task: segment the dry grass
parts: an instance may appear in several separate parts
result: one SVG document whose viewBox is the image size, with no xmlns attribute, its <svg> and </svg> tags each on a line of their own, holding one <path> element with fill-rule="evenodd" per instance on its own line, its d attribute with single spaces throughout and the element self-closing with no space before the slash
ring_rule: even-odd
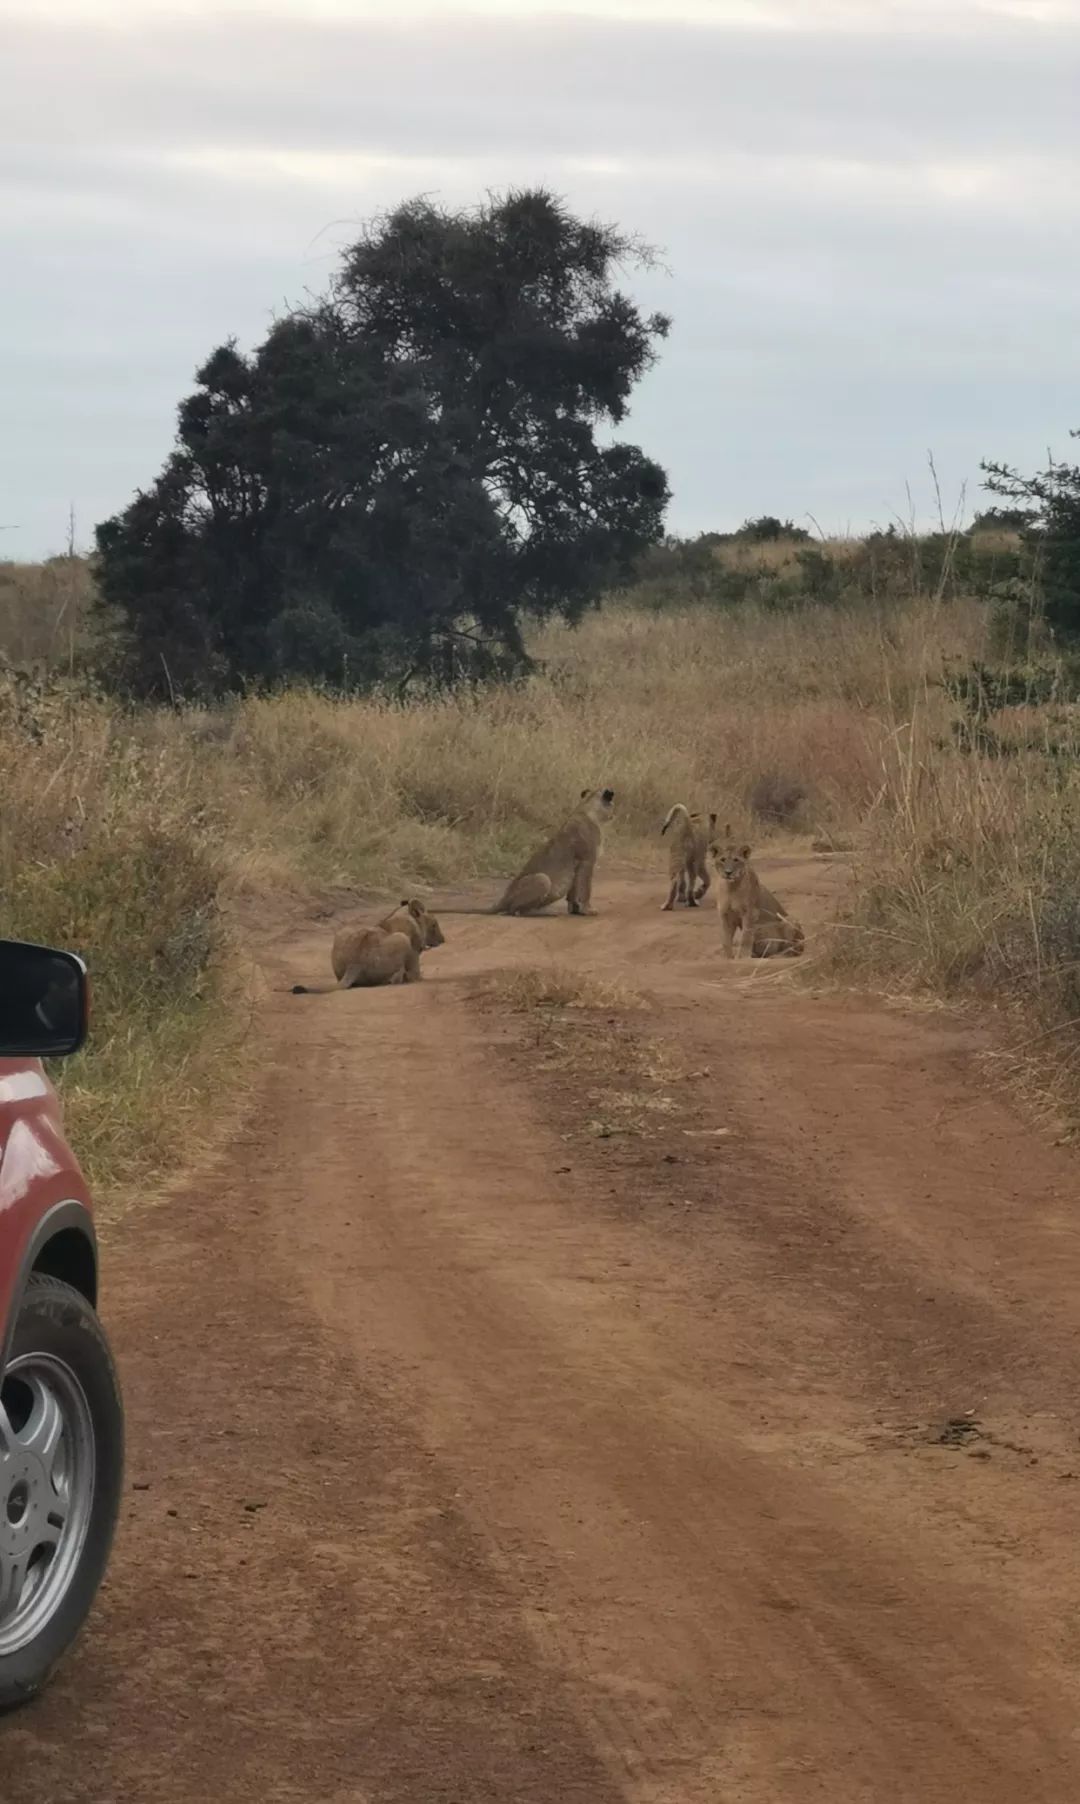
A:
<svg viewBox="0 0 1080 1804">
<path fill-rule="evenodd" d="M 998 757 L 959 751 L 940 737 L 940 697 L 930 692 L 896 727 L 883 760 L 879 794 L 854 844 L 851 914 L 838 924 L 826 949 L 826 962 L 841 976 L 886 992 L 993 1004 L 1002 1017 L 998 1048 L 989 1061 L 994 1074 L 1022 1087 L 1029 1100 L 1076 1121 L 1080 1088 L 1080 734 L 1073 723 L 1071 746 L 1062 720 L 1046 710 L 1045 739 L 999 718 L 994 724 L 1012 751 Z"/>
<path fill-rule="evenodd" d="M 221 709 L 144 717 L 127 727 L 144 756 L 162 760 L 169 780 L 223 824 L 229 883 L 235 890 L 282 883 L 292 871 L 318 883 L 356 883 L 387 890 L 505 872 L 565 813 L 586 784 L 612 783 L 618 793 L 612 847 L 652 857 L 666 811 L 677 798 L 748 827 L 748 797 L 762 778 L 777 770 L 804 789 L 807 826 L 824 832 L 862 819 L 882 782 L 882 762 L 899 716 L 947 657 L 978 644 L 980 620 L 973 607 L 880 618 L 816 612 L 812 633 L 804 620 L 746 610 L 737 615 L 686 611 L 659 616 L 613 608 L 572 634 L 552 629 L 535 643 L 544 670 L 520 686 L 403 705 L 387 701 L 335 701 L 303 688 Z"/>
<path fill-rule="evenodd" d="M 661 1121 L 678 1114 L 682 1107 L 677 1091 L 687 1069 L 673 1044 L 655 1035 L 641 1033 L 630 1020 L 608 1019 L 601 1023 L 589 1018 L 584 1030 L 570 1035 L 549 1019 L 541 1033 L 539 1044 L 541 1068 L 573 1078 L 582 1128 L 593 1137 L 606 1139 L 623 1134 L 647 1139 Z"/>
<path fill-rule="evenodd" d="M 855 974 L 878 982 L 885 976 L 944 995 L 966 991 L 1026 1001 L 1063 1026 L 1080 1018 L 1080 742 L 1073 760 L 1028 753 L 993 759 L 945 751 L 918 715 L 897 736 L 884 768 L 880 799 L 854 857 L 856 906 L 851 920 L 837 937 L 833 961 Z"/>
<path fill-rule="evenodd" d="M 24 564 L 0 560 L 0 653 L 14 665 L 39 664 L 70 673 L 78 663 L 86 642 L 94 589 L 87 562 L 77 555 L 63 555 L 39 564 Z"/>
<path fill-rule="evenodd" d="M 516 968 L 495 974 L 478 985 L 473 997 L 481 1007 L 493 1005 L 528 1017 L 528 1042 L 537 1070 L 570 1082 L 582 1130 L 597 1138 L 649 1134 L 651 1117 L 673 1113 L 677 1106 L 668 1088 L 683 1072 L 671 1048 L 653 1036 L 644 1036 L 631 1025 L 634 1014 L 649 1008 L 647 999 L 629 985 L 561 966 Z"/>
<path fill-rule="evenodd" d="M 478 987 L 477 994 L 481 999 L 496 1003 L 515 1012 L 530 1013 L 537 1010 L 584 1010 L 608 1013 L 646 1008 L 648 1003 L 640 993 L 624 983 L 605 980 L 589 974 L 562 967 L 551 966 L 513 969 L 494 974 Z"/>
<path fill-rule="evenodd" d="M 677 1088 L 688 1074 L 680 1054 L 670 1042 L 640 1030 L 640 1016 L 649 1004 L 634 990 L 574 972 L 529 969 L 499 975 L 474 991 L 474 999 L 482 1007 L 493 1003 L 527 1017 L 524 1033 L 531 1065 L 572 1094 L 571 1114 L 577 1118 L 581 1131 L 601 1140 L 621 1136 L 650 1137 L 660 1120 L 678 1114 L 682 1107 Z"/>
<path fill-rule="evenodd" d="M 787 538 L 764 541 L 733 539 L 714 547 L 714 556 L 718 562 L 733 570 L 748 571 L 772 576 L 789 574 L 797 570 L 799 553 L 811 547 L 825 554 L 840 565 L 848 565 L 858 556 L 862 542 L 855 538 L 798 540 Z"/>
<path fill-rule="evenodd" d="M 166 758 L 146 753 L 121 717 L 72 693 L 31 696 L 0 687 L 0 763 L 5 771 L 4 805 L 0 818 L 0 886 L 5 934 L 78 948 L 88 959 L 93 979 L 93 1029 L 91 1049 L 58 1070 L 72 1136 L 92 1183 L 105 1188 L 149 1183 L 196 1150 L 210 1128 L 207 1099 L 221 1088 L 226 1061 L 241 1066 L 245 998 L 222 930 L 218 891 L 228 865 L 208 813 Z"/>
</svg>

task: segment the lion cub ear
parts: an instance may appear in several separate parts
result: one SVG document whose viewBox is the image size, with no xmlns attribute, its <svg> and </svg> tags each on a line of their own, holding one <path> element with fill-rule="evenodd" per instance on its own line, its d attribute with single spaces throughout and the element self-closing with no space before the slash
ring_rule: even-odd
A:
<svg viewBox="0 0 1080 1804">
<path fill-rule="evenodd" d="M 745 843 L 740 849 L 740 856 L 745 860 L 749 860 L 751 853 L 751 846 Z"/>
<path fill-rule="evenodd" d="M 586 788 L 581 791 L 581 799 L 587 798 L 592 792 L 590 789 Z"/>
<path fill-rule="evenodd" d="M 422 918 L 425 911 L 423 902 L 417 898 L 413 898 L 402 906 L 406 906 L 411 915 L 418 920 Z"/>
</svg>

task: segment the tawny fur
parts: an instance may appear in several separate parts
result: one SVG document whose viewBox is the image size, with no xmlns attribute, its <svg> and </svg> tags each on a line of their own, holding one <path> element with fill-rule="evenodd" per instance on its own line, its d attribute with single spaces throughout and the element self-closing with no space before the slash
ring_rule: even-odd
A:
<svg viewBox="0 0 1080 1804">
<path fill-rule="evenodd" d="M 415 898 L 405 900 L 390 914 L 378 924 L 384 932 L 403 932 L 407 934 L 418 954 L 445 944 L 445 940 L 438 919 L 428 911 L 421 900 Z"/>
<path fill-rule="evenodd" d="M 805 942 L 801 926 L 788 916 L 782 904 L 763 884 L 750 863 L 751 849 L 748 845 L 736 846 L 729 825 L 725 831 L 725 842 L 710 848 L 724 887 L 718 906 L 725 956 L 735 958 L 735 932 L 740 934 L 740 955 L 748 952 L 752 957 L 796 956 L 802 952 Z"/>
<path fill-rule="evenodd" d="M 569 914 L 592 915 L 591 896 L 594 869 L 601 847 L 603 825 L 613 813 L 614 793 L 611 789 L 583 790 L 580 804 L 562 828 L 533 856 L 510 884 L 492 912 L 513 915 L 535 912 L 565 898 Z"/>
<path fill-rule="evenodd" d="M 352 923 L 341 928 L 333 941 L 331 953 L 332 970 L 339 989 L 371 987 L 417 981 L 419 977 L 419 956 L 409 936 L 404 933 L 386 933 L 381 928 Z"/>
<path fill-rule="evenodd" d="M 331 950 L 332 969 L 339 989 L 372 987 L 421 981 L 420 955 L 423 951 L 446 943 L 437 918 L 426 910 L 422 902 L 408 899 L 376 926 L 355 921 L 344 924 L 335 935 Z M 294 994 L 321 993 L 297 984 L 293 989 Z"/>
<path fill-rule="evenodd" d="M 712 886 L 707 861 L 709 837 L 715 830 L 717 817 L 715 812 L 703 817 L 700 813 L 689 813 L 684 804 L 676 803 L 670 810 L 661 830 L 663 836 L 673 829 L 669 847 L 669 862 L 670 890 L 662 911 L 672 911 L 677 901 L 695 908 Z"/>
</svg>

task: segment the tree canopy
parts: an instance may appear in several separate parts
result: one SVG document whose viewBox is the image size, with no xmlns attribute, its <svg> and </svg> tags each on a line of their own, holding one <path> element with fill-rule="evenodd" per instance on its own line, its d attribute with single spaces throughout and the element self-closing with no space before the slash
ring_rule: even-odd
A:
<svg viewBox="0 0 1080 1804">
<path fill-rule="evenodd" d="M 1033 598 L 1044 621 L 1058 640 L 1076 645 L 1080 640 L 1080 466 L 1052 460 L 1046 469 L 1028 477 L 1003 464 L 983 463 L 986 489 L 1012 504 L 1011 512 L 1024 520 L 1022 535 L 1032 554 Z M 1075 431 L 1069 437 L 1080 437 Z"/>
<path fill-rule="evenodd" d="M 614 227 L 577 220 L 547 192 L 529 190 L 456 212 L 416 199 L 371 224 L 346 252 L 325 296 L 282 317 L 252 355 L 227 342 L 210 354 L 179 411 L 177 445 L 154 484 L 97 529 L 99 587 L 117 633 L 119 675 L 142 695 L 213 693 L 294 674 L 346 685 L 421 674 L 439 681 L 510 671 L 526 663 L 522 634 L 527 617 L 576 619 L 660 537 L 669 490 L 663 470 L 633 445 L 611 441 L 607 429 L 624 421 L 633 387 L 651 365 L 669 322 L 661 315 L 645 316 L 615 282 L 619 269 L 645 253 Z"/>
</svg>

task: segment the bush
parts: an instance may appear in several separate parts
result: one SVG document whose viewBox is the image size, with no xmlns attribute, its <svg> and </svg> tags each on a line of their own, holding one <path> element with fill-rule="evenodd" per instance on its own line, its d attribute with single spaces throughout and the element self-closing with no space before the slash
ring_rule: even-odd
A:
<svg viewBox="0 0 1080 1804">
<path fill-rule="evenodd" d="M 799 821 L 809 797 L 806 785 L 798 779 L 777 771 L 770 771 L 761 775 L 753 784 L 747 797 L 747 804 L 752 814 L 759 820 L 771 825 L 792 827 Z"/>
<path fill-rule="evenodd" d="M 809 541 L 810 531 L 795 525 L 791 520 L 781 520 L 777 517 L 765 515 L 744 522 L 735 534 L 734 538 L 754 543 L 765 543 L 783 540 L 794 543 Z"/>
<path fill-rule="evenodd" d="M 956 601 L 967 594 L 1000 599 L 1008 584 L 1026 579 L 1031 560 L 1019 534 L 1012 529 L 914 534 L 891 527 L 857 540 L 810 541 L 809 534 L 771 516 L 731 534 L 706 533 L 688 541 L 670 538 L 647 552 L 638 563 L 636 583 L 622 593 L 627 600 L 654 611 L 694 604 L 727 608 L 754 605 L 787 612 L 811 605 L 896 606 L 923 596 Z"/>
</svg>

